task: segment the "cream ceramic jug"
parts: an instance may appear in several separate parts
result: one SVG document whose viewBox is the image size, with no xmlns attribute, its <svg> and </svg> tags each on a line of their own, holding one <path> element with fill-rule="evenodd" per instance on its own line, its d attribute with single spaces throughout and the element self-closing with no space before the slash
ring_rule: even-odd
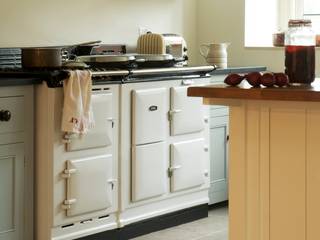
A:
<svg viewBox="0 0 320 240">
<path fill-rule="evenodd" d="M 230 43 L 214 43 L 210 44 L 202 44 L 200 47 L 200 54 L 205 58 L 210 58 L 217 57 L 215 58 L 227 57 L 227 48 L 229 47 Z"/>
<path fill-rule="evenodd" d="M 210 65 L 217 65 L 217 67 L 222 68 L 227 68 L 227 60 L 228 56 L 227 49 L 229 47 L 230 43 L 214 43 L 210 44 L 202 44 L 200 47 L 200 53 Z"/>
</svg>

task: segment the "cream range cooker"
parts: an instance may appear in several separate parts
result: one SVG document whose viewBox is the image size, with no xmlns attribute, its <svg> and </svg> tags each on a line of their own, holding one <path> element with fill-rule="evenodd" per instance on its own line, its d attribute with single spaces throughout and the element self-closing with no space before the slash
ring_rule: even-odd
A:
<svg viewBox="0 0 320 240">
<path fill-rule="evenodd" d="M 125 71 L 127 70 L 93 72 L 95 83 L 92 89 L 92 103 L 96 123 L 95 128 L 83 137 L 66 138 L 60 129 L 63 96 L 62 87 L 51 88 L 45 83 L 36 87 L 36 124 L 37 128 L 36 139 L 36 240 L 61 240 L 74 239 L 123 227 L 130 224 L 168 213 L 208 203 L 209 171 L 209 123 L 209 110 L 199 99 L 187 97 L 187 88 L 191 85 L 200 85 L 209 83 L 207 72 L 212 71 L 211 67 L 186 67 Z"/>
<path fill-rule="evenodd" d="M 120 174 L 121 180 L 120 185 L 119 226 L 121 227 L 139 221 L 190 207 L 208 203 L 209 171 L 209 125 L 208 121 L 209 117 L 208 107 L 203 105 L 201 100 L 187 97 L 187 88 L 191 85 L 197 85 L 208 84 L 210 79 L 196 74 L 191 74 L 181 77 L 164 77 L 154 76 L 154 70 L 132 70 L 131 80 L 121 85 L 120 113 L 121 117 L 120 136 Z M 162 70 L 158 70 L 160 76 Z"/>
</svg>

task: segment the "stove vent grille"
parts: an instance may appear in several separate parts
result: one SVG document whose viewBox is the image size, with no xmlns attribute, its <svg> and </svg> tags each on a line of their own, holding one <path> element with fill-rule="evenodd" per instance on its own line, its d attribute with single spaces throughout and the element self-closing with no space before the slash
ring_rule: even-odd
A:
<svg viewBox="0 0 320 240">
<path fill-rule="evenodd" d="M 20 68 L 21 66 L 21 49 L 19 48 L 0 48 L 0 68 Z"/>
</svg>

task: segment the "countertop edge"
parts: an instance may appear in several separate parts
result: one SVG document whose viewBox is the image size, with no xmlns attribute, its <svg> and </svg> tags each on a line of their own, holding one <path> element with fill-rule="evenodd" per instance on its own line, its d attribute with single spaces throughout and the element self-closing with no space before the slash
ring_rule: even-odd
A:
<svg viewBox="0 0 320 240">
<path fill-rule="evenodd" d="M 224 84 L 220 84 L 218 85 L 213 85 L 193 87 L 188 88 L 188 96 L 193 97 L 213 98 L 226 99 L 252 100 L 262 100 L 285 101 L 292 101 L 315 102 L 320 102 L 320 92 L 319 88 L 308 88 L 290 87 L 280 88 L 276 87 L 270 88 L 251 88 L 233 87 L 229 87 Z M 317 85 L 320 85 L 320 80 L 319 80 Z"/>
</svg>

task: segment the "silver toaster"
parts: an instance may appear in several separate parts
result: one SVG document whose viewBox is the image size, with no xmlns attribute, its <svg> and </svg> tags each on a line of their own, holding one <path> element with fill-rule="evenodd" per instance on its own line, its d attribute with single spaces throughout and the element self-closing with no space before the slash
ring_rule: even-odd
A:
<svg viewBox="0 0 320 240">
<path fill-rule="evenodd" d="M 162 35 L 164 39 L 164 40 L 166 52 L 167 54 L 171 54 L 174 58 L 175 60 L 179 61 L 179 65 L 183 66 L 187 65 L 188 61 L 188 52 L 187 45 L 185 39 L 181 36 L 177 34 L 167 33 L 163 34 Z"/>
</svg>

